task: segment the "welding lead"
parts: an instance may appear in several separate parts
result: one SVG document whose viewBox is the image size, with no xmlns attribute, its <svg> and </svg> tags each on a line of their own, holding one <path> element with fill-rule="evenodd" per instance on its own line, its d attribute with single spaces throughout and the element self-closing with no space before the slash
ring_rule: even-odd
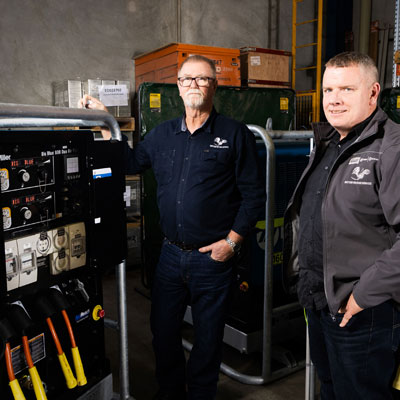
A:
<svg viewBox="0 0 400 400">
<path fill-rule="evenodd" d="M 36 399 L 41 400 L 47 399 L 44 387 L 37 370 L 33 362 L 29 346 L 28 338 L 26 333 L 30 328 L 32 326 L 32 322 L 26 311 L 23 306 L 21 302 L 17 302 L 10 305 L 8 314 L 10 319 L 12 323 L 15 328 L 22 332 L 22 346 L 24 353 L 36 398 Z"/>
<path fill-rule="evenodd" d="M 36 299 L 36 309 L 41 315 L 45 319 L 52 337 L 55 344 L 60 365 L 65 378 L 66 384 L 69 389 L 71 389 L 77 386 L 77 381 L 74 375 L 64 352 L 53 324 L 53 323 L 50 317 L 56 313 L 55 309 L 45 296 L 41 296 Z"/>
<path fill-rule="evenodd" d="M 9 341 L 15 334 L 14 330 L 9 321 L 4 317 L 0 322 L 0 337 L 5 345 L 4 352 L 7 372 L 9 379 L 9 385 L 11 389 L 13 396 L 14 400 L 25 400 L 25 397 L 20 386 L 19 381 L 15 378 L 13 366 L 12 361 L 11 349 Z"/>
<path fill-rule="evenodd" d="M 9 379 L 9 385 L 11 389 L 13 396 L 15 400 L 25 400 L 25 397 L 20 386 L 18 381 L 15 377 L 13 368 L 12 364 L 11 353 L 10 345 L 7 341 L 5 351 L 5 356 L 7 371 Z"/>
<path fill-rule="evenodd" d="M 51 334 L 55 343 L 57 350 L 59 362 L 65 378 L 67 387 L 71 389 L 77 386 L 77 381 L 73 373 L 65 354 L 62 348 L 56 332 L 50 317 L 49 316 L 46 320 Z"/>
<path fill-rule="evenodd" d="M 50 297 L 55 305 L 60 309 L 64 319 L 67 328 L 71 343 L 71 349 L 77 382 L 79 386 L 83 386 L 87 384 L 87 378 L 86 378 L 78 347 L 77 347 L 72 327 L 66 310 L 69 306 L 68 302 L 65 298 L 60 289 L 54 287 L 49 290 Z"/>
<path fill-rule="evenodd" d="M 46 394 L 41 380 L 38 372 L 35 366 L 34 366 L 30 350 L 27 336 L 22 336 L 22 344 L 24 353 L 32 383 L 35 394 L 37 400 L 47 400 Z"/>
<path fill-rule="evenodd" d="M 83 386 L 87 384 L 87 379 L 85 375 L 83 366 L 80 355 L 79 350 L 76 344 L 73 331 L 70 322 L 68 315 L 65 310 L 62 310 L 62 314 L 67 327 L 70 338 L 71 344 L 71 349 L 77 380 L 79 386 Z"/>
<path fill-rule="evenodd" d="M 12 362 L 10 345 L 7 341 L 5 349 L 5 356 L 7 371 L 9 379 L 9 385 L 11 389 L 13 396 L 14 400 L 25 400 L 25 397 L 19 384 L 19 382 L 15 377 Z"/>
</svg>

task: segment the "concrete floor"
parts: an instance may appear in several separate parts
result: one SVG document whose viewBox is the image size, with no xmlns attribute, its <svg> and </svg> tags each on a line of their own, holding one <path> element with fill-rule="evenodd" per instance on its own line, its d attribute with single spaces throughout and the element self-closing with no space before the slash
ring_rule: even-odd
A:
<svg viewBox="0 0 400 400">
<path fill-rule="evenodd" d="M 150 400 L 157 390 L 157 384 L 154 377 L 154 358 L 151 343 L 151 335 L 149 323 L 150 303 L 148 298 L 149 292 L 141 285 L 140 270 L 128 268 L 127 273 L 128 340 L 129 344 L 129 363 L 130 393 L 135 400 Z M 218 389 L 217 400 L 299 400 L 305 398 L 305 371 L 303 369 L 274 382 L 261 386 L 248 385 L 237 382 L 221 373 Z M 238 351 L 225 345 L 224 352 L 224 362 L 237 368 L 244 369 L 256 375 L 260 375 L 260 364 L 259 355 L 240 355 Z M 117 290 L 114 273 L 110 273 L 103 278 L 104 290 L 104 307 L 107 318 L 117 319 Z M 114 393 L 119 391 L 118 373 L 119 369 L 118 350 L 118 337 L 117 332 L 106 328 L 106 349 L 107 355 L 110 360 L 113 377 Z M 190 335 L 191 328 L 187 325 L 184 335 Z"/>
</svg>

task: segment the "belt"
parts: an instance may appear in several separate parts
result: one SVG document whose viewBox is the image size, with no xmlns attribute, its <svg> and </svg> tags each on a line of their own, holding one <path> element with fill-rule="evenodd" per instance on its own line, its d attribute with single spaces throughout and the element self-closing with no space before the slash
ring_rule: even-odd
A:
<svg viewBox="0 0 400 400">
<path fill-rule="evenodd" d="M 202 243 L 204 244 L 187 244 L 183 242 L 177 241 L 172 241 L 166 238 L 166 239 L 168 243 L 176 246 L 182 250 L 185 251 L 191 251 L 196 250 L 207 245 L 208 244 Z"/>
</svg>

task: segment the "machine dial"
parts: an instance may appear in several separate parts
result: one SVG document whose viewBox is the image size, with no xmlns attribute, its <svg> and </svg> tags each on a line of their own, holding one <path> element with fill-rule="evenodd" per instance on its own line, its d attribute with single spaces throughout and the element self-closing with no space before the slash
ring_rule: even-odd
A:
<svg viewBox="0 0 400 400">
<path fill-rule="evenodd" d="M 21 169 L 18 173 L 19 179 L 20 179 L 22 183 L 26 183 L 30 180 L 30 176 L 29 172 L 24 169 Z"/>
<path fill-rule="evenodd" d="M 32 211 L 27 207 L 22 207 L 20 211 L 21 216 L 25 221 L 29 221 L 32 217 Z"/>
</svg>

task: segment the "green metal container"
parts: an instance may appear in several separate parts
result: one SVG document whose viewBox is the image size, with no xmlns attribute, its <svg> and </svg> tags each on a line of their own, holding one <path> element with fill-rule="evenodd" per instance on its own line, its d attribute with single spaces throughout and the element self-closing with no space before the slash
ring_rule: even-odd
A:
<svg viewBox="0 0 400 400">
<path fill-rule="evenodd" d="M 400 123 L 400 88 L 388 88 L 384 89 L 380 96 L 380 107 L 386 112 L 390 119 L 397 123 Z"/>
<path fill-rule="evenodd" d="M 266 127 L 268 119 L 272 117 L 272 129 L 279 130 L 289 130 L 294 125 L 295 117 L 295 92 L 290 89 L 266 88 L 255 88 L 222 86 L 217 89 L 214 100 L 214 106 L 219 113 L 245 123 Z M 152 83 L 144 83 L 139 86 L 138 99 L 138 123 L 140 134 L 142 138 L 155 127 L 162 122 L 182 115 L 184 111 L 183 103 L 179 95 L 178 86 L 174 84 Z M 143 176 L 144 192 L 143 208 L 145 232 L 143 245 L 144 265 L 148 280 L 152 281 L 152 276 L 158 260 L 163 235 L 159 225 L 159 214 L 156 199 L 156 191 L 157 185 L 152 170 L 145 172 Z"/>
<path fill-rule="evenodd" d="M 267 88 L 254 88 L 222 86 L 217 88 L 214 100 L 215 107 L 218 112 L 242 122 L 266 127 L 268 118 L 272 118 L 272 130 L 285 130 L 294 129 L 295 103 L 295 92 L 291 89 Z M 153 83 L 142 83 L 139 88 L 138 102 L 139 110 L 139 130 L 142 137 L 153 128 L 162 122 L 180 116 L 184 111 L 184 107 L 178 91 L 177 85 L 173 84 Z"/>
</svg>

